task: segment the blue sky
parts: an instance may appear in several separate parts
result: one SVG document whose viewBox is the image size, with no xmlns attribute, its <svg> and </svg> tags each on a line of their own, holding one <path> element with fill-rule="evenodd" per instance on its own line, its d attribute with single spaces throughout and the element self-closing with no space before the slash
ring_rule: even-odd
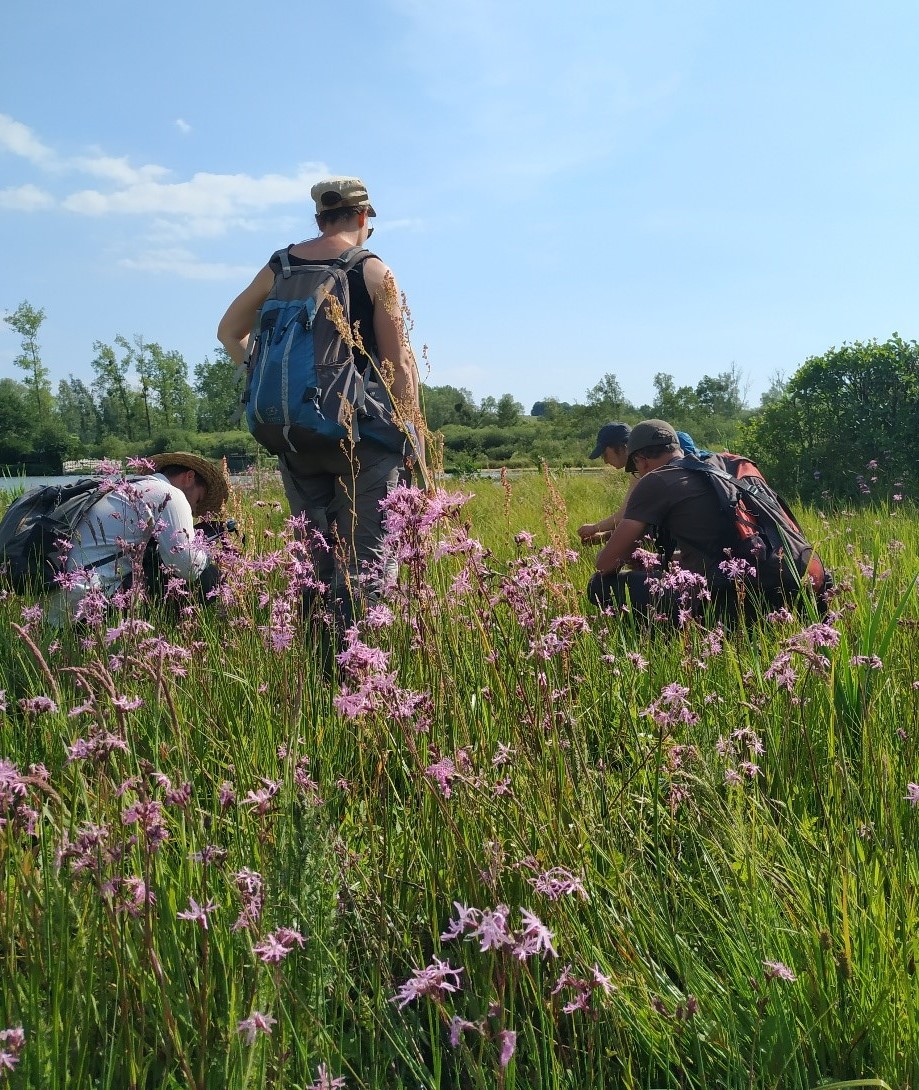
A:
<svg viewBox="0 0 919 1090">
<path fill-rule="evenodd" d="M 53 378 L 91 377 L 92 341 L 137 334 L 183 353 L 191 368 L 216 349 L 215 328 L 225 307 L 277 247 L 314 234 L 309 186 L 323 174 L 362 175 L 379 214 L 372 248 L 391 265 L 412 309 L 415 352 L 427 345 L 428 383 L 467 386 L 476 398 L 510 392 L 528 408 L 539 398 L 580 399 L 605 372 L 614 372 L 634 402 L 651 401 L 655 372 L 669 372 L 683 385 L 737 366 L 754 405 L 772 377 L 845 341 L 916 336 L 919 83 L 915 77 L 919 8 L 913 1 L 754 4 L 711 0 L 695 2 L 396 0 L 330 6 L 296 1 L 283 8 L 210 0 L 137 6 L 109 0 L 43 0 L 40 19 L 28 4 L 7 5 L 0 107 L 0 311 L 11 311 L 24 299 L 46 311 L 40 346 Z M 19 339 L 4 323 L 0 328 L 0 374 L 22 377 L 12 363 Z"/>
</svg>

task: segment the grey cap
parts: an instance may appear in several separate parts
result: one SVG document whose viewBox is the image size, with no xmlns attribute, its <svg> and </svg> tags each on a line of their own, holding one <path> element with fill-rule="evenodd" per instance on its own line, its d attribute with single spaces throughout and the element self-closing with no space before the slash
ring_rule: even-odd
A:
<svg viewBox="0 0 919 1090">
<path fill-rule="evenodd" d="M 657 419 L 649 419 L 636 424 L 632 429 L 628 441 L 627 447 L 628 459 L 625 467 L 628 472 L 634 471 L 634 464 L 632 456 L 645 448 L 659 446 L 672 446 L 679 449 L 679 440 L 675 430 L 670 424 L 665 421 Z"/>
</svg>

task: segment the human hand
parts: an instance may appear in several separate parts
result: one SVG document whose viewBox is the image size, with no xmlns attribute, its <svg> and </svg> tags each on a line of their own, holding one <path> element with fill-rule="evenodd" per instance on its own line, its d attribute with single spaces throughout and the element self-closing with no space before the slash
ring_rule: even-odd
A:
<svg viewBox="0 0 919 1090">
<path fill-rule="evenodd" d="M 598 541 L 600 536 L 598 529 L 597 524 L 584 524 L 577 529 L 577 533 L 580 539 L 582 544 L 589 544 Z"/>
</svg>

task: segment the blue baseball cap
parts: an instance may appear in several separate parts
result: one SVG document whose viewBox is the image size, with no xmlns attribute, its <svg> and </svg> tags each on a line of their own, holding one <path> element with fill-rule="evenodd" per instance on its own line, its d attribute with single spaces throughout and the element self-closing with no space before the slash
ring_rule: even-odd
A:
<svg viewBox="0 0 919 1090">
<path fill-rule="evenodd" d="M 630 425 L 620 422 L 614 422 L 603 425 L 599 430 L 595 448 L 589 456 L 593 460 L 602 456 L 607 447 L 625 446 L 628 442 L 631 431 Z"/>
</svg>

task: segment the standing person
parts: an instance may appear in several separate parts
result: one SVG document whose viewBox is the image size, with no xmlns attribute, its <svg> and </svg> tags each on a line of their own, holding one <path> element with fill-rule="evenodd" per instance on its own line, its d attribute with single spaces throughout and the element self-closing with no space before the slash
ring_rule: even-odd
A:
<svg viewBox="0 0 919 1090">
<path fill-rule="evenodd" d="M 365 591 L 375 599 L 393 573 L 384 571 L 382 500 L 397 486 L 406 460 L 405 432 L 393 422 L 357 439 L 315 441 L 306 449 L 279 453 L 281 476 L 292 516 L 306 516 L 311 559 L 340 626 L 349 625 Z M 262 307 L 280 277 L 299 265 L 333 265 L 342 254 L 365 245 L 374 230 L 370 222 L 376 215 L 363 180 L 352 177 L 336 177 L 317 182 L 311 190 L 319 236 L 279 251 L 230 305 L 218 326 L 218 338 L 236 364 L 243 365 Z M 375 255 L 368 253 L 347 271 L 349 313 L 342 316 L 356 344 L 355 363 L 368 381 L 385 385 L 385 392 L 416 437 L 410 456 L 417 459 L 423 476 L 424 458 L 416 369 L 401 318 L 400 294 L 391 270 Z M 321 305 L 314 322 L 331 321 Z M 309 595 L 304 604 L 309 611 L 314 603 Z"/>
<path fill-rule="evenodd" d="M 220 511 L 230 492 L 223 472 L 212 462 L 189 452 L 168 452 L 146 458 L 153 470 L 139 479 L 120 481 L 94 503 L 73 529 L 61 587 L 52 594 L 51 619 L 58 624 L 67 616 L 80 618 L 83 601 L 96 591 L 109 601 L 132 584 L 135 571 L 142 571 L 147 592 L 152 599 L 163 598 L 169 577 L 195 587 L 202 600 L 217 585 L 219 574 L 206 549 L 196 542 L 195 517 Z"/>
</svg>

